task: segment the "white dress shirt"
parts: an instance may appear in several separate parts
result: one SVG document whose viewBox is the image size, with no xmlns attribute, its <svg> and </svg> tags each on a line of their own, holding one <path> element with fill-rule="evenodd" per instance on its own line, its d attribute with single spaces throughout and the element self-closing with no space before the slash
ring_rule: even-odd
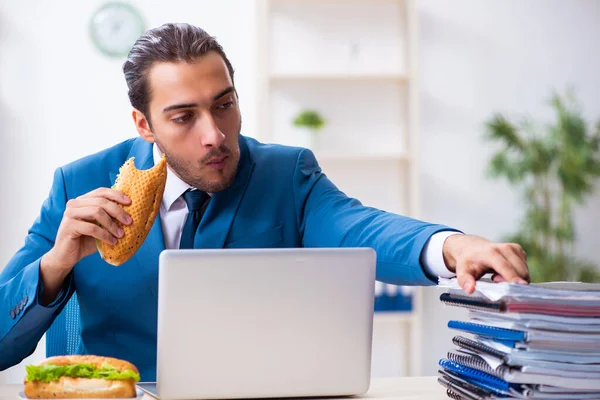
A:
<svg viewBox="0 0 600 400">
<path fill-rule="evenodd" d="M 161 205 L 160 210 L 161 223 L 164 237 L 164 241 L 166 249 L 178 249 L 184 224 L 188 214 L 187 204 L 181 195 L 192 186 L 183 181 L 168 168 L 167 171 L 167 178 Z M 423 260 L 424 266 L 432 276 L 436 276 L 448 278 L 454 277 L 456 275 L 448 270 L 443 259 L 442 251 L 444 242 L 447 237 L 458 232 L 443 231 L 434 234 L 426 244 L 424 249 Z M 155 143 L 153 146 L 153 157 L 155 165 L 161 158 L 161 154 Z"/>
<path fill-rule="evenodd" d="M 164 192 L 160 208 L 160 215 L 165 245 L 166 249 L 178 249 L 184 224 L 187 217 L 188 211 L 187 205 L 182 195 L 187 190 L 191 187 L 172 172 L 170 168 L 167 168 L 167 178 Z M 161 158 L 161 154 L 155 143 L 153 146 L 153 155 L 155 165 Z"/>
</svg>

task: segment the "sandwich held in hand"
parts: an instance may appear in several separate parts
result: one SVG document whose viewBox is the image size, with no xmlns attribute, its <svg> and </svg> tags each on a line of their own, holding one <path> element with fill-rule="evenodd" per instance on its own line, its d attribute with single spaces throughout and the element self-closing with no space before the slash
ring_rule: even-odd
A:
<svg viewBox="0 0 600 400">
<path fill-rule="evenodd" d="M 112 189 L 119 190 L 128 196 L 131 200 L 130 204 L 125 206 L 119 205 L 132 217 L 132 224 L 124 225 L 117 222 L 123 231 L 123 235 L 114 246 L 96 239 L 96 245 L 103 260 L 112 265 L 118 266 L 126 262 L 139 248 L 146 238 L 159 212 L 167 176 L 167 165 L 165 155 L 153 168 L 145 170 L 138 170 L 134 163 L 134 158 L 128 159 L 119 170 L 119 174 Z"/>
<path fill-rule="evenodd" d="M 90 355 L 71 355 L 50 357 L 35 365 L 26 365 L 27 374 L 24 383 L 24 393 L 27 398 L 36 399 L 86 398 L 136 398 L 136 384 L 140 379 L 139 371 L 132 363 L 115 358 Z"/>
</svg>

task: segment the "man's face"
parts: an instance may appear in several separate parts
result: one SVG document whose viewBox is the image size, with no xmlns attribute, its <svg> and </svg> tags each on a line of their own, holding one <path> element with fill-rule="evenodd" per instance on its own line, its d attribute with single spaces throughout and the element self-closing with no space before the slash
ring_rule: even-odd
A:
<svg viewBox="0 0 600 400">
<path fill-rule="evenodd" d="M 237 96 L 226 65 L 218 53 L 210 52 L 191 63 L 156 63 L 150 69 L 148 79 L 151 100 L 149 106 L 152 134 L 147 140 L 154 141 L 166 156 L 170 169 L 185 182 L 201 190 L 213 193 L 226 189 L 234 180 L 240 156 L 238 141 L 241 128 L 241 119 Z"/>
</svg>

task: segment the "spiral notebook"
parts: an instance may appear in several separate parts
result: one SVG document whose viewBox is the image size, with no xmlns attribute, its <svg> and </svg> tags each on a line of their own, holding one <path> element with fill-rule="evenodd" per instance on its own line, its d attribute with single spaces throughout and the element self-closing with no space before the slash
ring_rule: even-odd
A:
<svg viewBox="0 0 600 400">
<path fill-rule="evenodd" d="M 495 283 L 489 279 L 485 278 L 477 281 L 475 287 L 475 294 L 484 297 L 489 300 L 496 301 L 505 298 L 523 299 L 527 298 L 539 300 L 545 300 L 548 302 L 564 300 L 572 300 L 597 304 L 600 299 L 600 284 L 594 283 L 572 282 L 552 282 L 538 283 L 525 285 L 507 282 Z M 438 283 L 438 287 L 447 289 L 452 292 L 459 293 L 464 292 L 458 283 L 457 278 L 439 278 Z"/>
<path fill-rule="evenodd" d="M 553 387 L 537 385 L 521 385 L 518 389 L 512 388 L 507 392 L 500 391 L 487 387 L 481 383 L 474 384 L 452 371 L 442 369 L 438 371 L 438 382 L 447 389 L 446 393 L 448 397 L 456 399 L 504 399 L 509 398 L 524 399 L 557 400 L 573 400 L 596 399 L 600 398 L 600 392 L 593 392 L 568 389 L 562 389 Z"/>
<path fill-rule="evenodd" d="M 467 354 L 476 355 L 484 359 L 488 364 L 494 368 L 502 364 L 511 367 L 534 368 L 529 370 L 539 372 L 547 370 L 557 371 L 569 373 L 574 372 L 596 373 L 600 374 L 600 363 L 580 363 L 553 361 L 538 359 L 521 360 L 499 351 L 483 344 L 460 336 L 453 337 L 453 342 L 458 348 L 457 352 Z"/>
<path fill-rule="evenodd" d="M 504 314 L 475 310 L 469 310 L 469 318 L 471 322 L 502 328 L 525 331 L 532 330 L 542 330 L 569 333 L 600 333 L 600 318 L 580 318 L 551 316 L 540 314 L 531 314 L 527 316 L 517 313 L 508 313 Z"/>
<path fill-rule="evenodd" d="M 472 310 L 490 311 L 501 313 L 509 312 L 512 313 L 529 313 L 555 315 L 577 317 L 600 317 L 600 298 L 583 300 L 565 299 L 558 300 L 544 299 L 534 299 L 528 298 L 524 299 L 502 298 L 494 301 L 475 295 L 464 295 L 461 293 L 441 293 L 440 300 L 444 303 L 451 306 L 456 306 Z"/>
<path fill-rule="evenodd" d="M 600 333 L 588 332 L 584 333 L 566 332 L 555 332 L 535 329 L 521 330 L 509 329 L 497 326 L 492 322 L 486 324 L 451 320 L 448 323 L 448 327 L 498 341 L 509 342 L 514 342 L 513 346 L 520 347 L 547 349 L 559 349 L 562 351 L 576 351 L 595 352 L 600 354 Z"/>
<path fill-rule="evenodd" d="M 439 375 L 443 377 L 450 382 L 457 386 L 465 388 L 472 392 L 482 396 L 487 395 L 498 395 L 496 396 L 504 397 L 510 394 L 510 392 L 498 389 L 483 382 L 475 382 L 473 379 L 469 378 L 449 369 L 444 368 L 437 371 Z"/>
<path fill-rule="evenodd" d="M 459 364 L 446 358 L 439 360 L 439 365 L 447 371 L 455 372 L 470 382 L 484 388 L 498 392 L 499 394 L 504 393 L 508 393 L 511 387 L 514 388 L 518 388 L 518 386 L 507 382 L 501 378 L 485 372 Z M 486 386 L 481 386 L 482 383 Z"/>
<path fill-rule="evenodd" d="M 461 321 L 452 320 L 448 322 L 448 328 L 455 329 L 477 335 L 491 338 L 497 340 L 501 340 L 514 342 L 525 341 L 526 337 L 525 332 L 484 325 Z"/>
<path fill-rule="evenodd" d="M 533 363 L 540 365 L 544 363 L 567 363 L 573 366 L 582 366 L 582 370 L 591 371 L 599 365 L 598 356 L 594 354 L 579 354 L 575 355 L 571 353 L 546 351 L 536 351 L 520 349 L 503 345 L 502 344 L 491 340 L 481 339 L 476 341 L 462 336 L 455 336 L 452 340 L 455 345 L 471 351 L 477 354 L 491 357 L 508 365 L 515 366 L 529 365 Z"/>
<path fill-rule="evenodd" d="M 493 394 L 467 382 L 461 382 L 439 372 L 441 376 L 437 377 L 439 383 L 446 388 L 446 393 L 448 397 L 457 400 L 483 400 L 504 398 L 494 396 Z"/>
<path fill-rule="evenodd" d="M 596 372 L 560 371 L 550 369 L 536 368 L 528 366 L 519 368 L 514 368 L 504 365 L 494 366 L 486 361 L 483 357 L 476 355 L 462 354 L 450 351 L 447 356 L 449 360 L 457 364 L 492 375 L 508 383 L 523 383 L 537 385 L 557 385 L 563 388 L 572 389 L 597 390 L 600 391 L 600 373 Z"/>
</svg>

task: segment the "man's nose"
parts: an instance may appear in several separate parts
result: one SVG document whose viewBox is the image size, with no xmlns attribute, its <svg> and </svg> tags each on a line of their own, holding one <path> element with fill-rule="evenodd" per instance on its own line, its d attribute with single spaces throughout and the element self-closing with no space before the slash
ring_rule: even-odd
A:
<svg viewBox="0 0 600 400">
<path fill-rule="evenodd" d="M 200 133 L 201 137 L 202 145 L 208 147 L 219 147 L 223 143 L 225 139 L 225 135 L 221 132 L 212 115 L 208 114 L 202 118 L 202 123 L 200 127 Z"/>
</svg>

